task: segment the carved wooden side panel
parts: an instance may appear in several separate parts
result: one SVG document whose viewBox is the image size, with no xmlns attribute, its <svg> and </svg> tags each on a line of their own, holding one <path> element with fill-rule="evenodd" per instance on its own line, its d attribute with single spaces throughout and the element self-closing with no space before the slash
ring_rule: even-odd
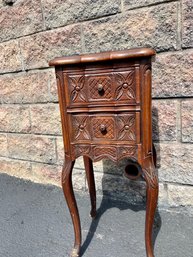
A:
<svg viewBox="0 0 193 257">
<path fill-rule="evenodd" d="M 135 79 L 135 73 L 134 69 L 129 71 L 123 72 L 115 73 L 115 82 L 116 86 L 115 95 L 115 100 L 125 100 L 135 102 L 136 100 L 136 96 Z"/>
<path fill-rule="evenodd" d="M 142 65 L 142 79 L 141 81 L 143 82 L 142 87 L 142 101 L 143 105 L 142 110 L 142 124 L 144 124 L 142 132 L 143 134 L 143 142 L 144 152 L 145 156 L 152 152 L 152 134 L 151 109 L 151 64 L 146 64 Z"/>
<path fill-rule="evenodd" d="M 58 93 L 59 100 L 60 112 L 62 124 L 62 130 L 64 146 L 64 150 L 67 157 L 68 156 L 70 155 L 70 140 L 68 130 L 69 132 L 68 125 L 69 125 L 67 121 L 66 107 L 66 103 L 64 95 L 63 86 L 63 75 L 61 70 L 56 70 L 56 77 Z"/>
<path fill-rule="evenodd" d="M 117 118 L 117 132 L 118 134 L 117 139 L 120 140 L 125 140 L 133 142 L 137 141 L 136 140 L 136 118 L 135 114 L 127 114 L 125 115 L 118 115 Z"/>
<path fill-rule="evenodd" d="M 87 102 L 87 98 L 85 84 L 85 77 L 82 75 L 68 75 L 68 84 L 69 92 L 70 102 L 73 103 L 83 103 Z"/>
<path fill-rule="evenodd" d="M 142 125 L 143 123 L 142 132 L 142 138 L 143 154 L 142 167 L 143 171 L 143 175 L 148 185 L 152 188 L 156 188 L 158 185 L 158 179 L 153 160 L 152 143 L 152 122 L 151 118 L 152 114 L 151 105 L 151 64 L 149 63 L 144 63 L 141 67 L 141 77 L 142 105 Z"/>
</svg>

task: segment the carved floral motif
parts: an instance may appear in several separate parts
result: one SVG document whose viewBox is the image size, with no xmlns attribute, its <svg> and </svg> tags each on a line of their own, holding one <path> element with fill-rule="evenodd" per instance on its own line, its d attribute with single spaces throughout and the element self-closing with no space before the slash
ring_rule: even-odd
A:
<svg viewBox="0 0 193 257">
<path fill-rule="evenodd" d="M 70 93 L 70 98 L 72 102 L 86 102 L 86 95 L 83 89 L 84 89 L 85 80 L 84 76 L 69 76 L 68 79 L 69 79 Z"/>
<path fill-rule="evenodd" d="M 134 141 L 136 140 L 135 129 L 135 115 L 127 115 L 121 116 L 122 115 L 118 116 L 118 139 L 121 140 L 125 140 Z"/>
<path fill-rule="evenodd" d="M 78 115 L 77 116 L 73 115 L 72 117 L 73 133 L 74 140 L 86 140 L 90 139 L 90 135 L 88 129 L 88 121 L 89 117 L 88 116 Z"/>
<path fill-rule="evenodd" d="M 74 144 L 73 149 L 75 153 L 76 157 L 87 155 L 89 155 L 87 156 L 91 155 L 91 146 L 89 145 L 75 145 Z"/>
<path fill-rule="evenodd" d="M 121 159 L 125 157 L 130 157 L 137 158 L 137 146 L 127 146 L 123 147 L 119 147 L 118 158 Z"/>
<path fill-rule="evenodd" d="M 118 100 L 133 100 L 135 99 L 134 82 L 134 70 L 132 70 L 126 73 L 116 73 L 115 76 L 115 80 L 118 86 L 117 87 L 115 93 L 115 99 Z"/>
</svg>

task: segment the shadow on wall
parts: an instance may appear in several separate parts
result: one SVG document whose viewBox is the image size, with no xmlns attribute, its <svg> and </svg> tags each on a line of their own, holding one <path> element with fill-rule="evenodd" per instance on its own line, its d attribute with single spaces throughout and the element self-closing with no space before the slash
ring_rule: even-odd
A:
<svg viewBox="0 0 193 257">
<path fill-rule="evenodd" d="M 146 208 L 146 184 L 142 178 L 138 174 L 135 166 L 130 166 L 131 170 L 130 174 L 134 175 L 137 174 L 136 180 L 132 180 L 123 175 L 126 167 L 128 172 L 129 169 L 130 160 L 124 160 L 120 162 L 118 167 L 112 162 L 106 159 L 103 163 L 103 167 L 104 172 L 102 180 L 102 192 L 103 197 L 100 205 L 97 211 L 97 217 L 92 221 L 86 238 L 84 242 L 81 249 L 81 256 L 83 255 L 93 238 L 97 228 L 100 219 L 105 212 L 111 208 L 118 208 L 120 211 L 129 209 L 135 212 L 144 211 Z M 159 146 L 158 110 L 154 107 L 152 111 L 153 115 L 153 126 L 154 138 L 156 139 L 157 161 L 157 169 L 160 165 Z M 160 214 L 158 209 L 157 209 L 155 217 L 153 233 L 153 244 L 155 244 L 156 239 L 161 227 L 162 222 Z M 145 219 L 144 221 L 144 229 L 145 227 Z M 106 200 L 108 196 L 109 200 Z M 112 199 L 116 199 L 116 201 Z"/>
</svg>

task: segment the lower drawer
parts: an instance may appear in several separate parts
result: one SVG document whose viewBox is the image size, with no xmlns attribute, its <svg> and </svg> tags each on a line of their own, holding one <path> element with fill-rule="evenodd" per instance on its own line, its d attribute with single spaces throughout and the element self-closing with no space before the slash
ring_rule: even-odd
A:
<svg viewBox="0 0 193 257">
<path fill-rule="evenodd" d="M 71 135 L 71 142 L 76 143 L 87 142 L 94 143 L 98 142 L 99 143 L 107 143 L 113 141 L 119 143 L 132 144 L 136 144 L 140 143 L 140 112 L 120 112 L 122 113 L 110 114 L 70 114 L 69 119 Z"/>
</svg>

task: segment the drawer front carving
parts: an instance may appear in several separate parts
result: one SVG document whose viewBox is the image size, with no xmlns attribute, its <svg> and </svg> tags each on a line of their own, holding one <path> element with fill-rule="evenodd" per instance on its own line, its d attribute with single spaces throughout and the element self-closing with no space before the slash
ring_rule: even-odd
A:
<svg viewBox="0 0 193 257">
<path fill-rule="evenodd" d="M 89 122 L 89 117 L 84 115 L 72 115 L 72 135 L 73 141 L 82 140 L 87 140 L 91 139 L 90 135 Z"/>
<path fill-rule="evenodd" d="M 86 89 L 85 84 L 85 77 L 82 75 L 69 75 L 68 77 L 69 93 L 70 93 L 69 96 L 70 100 L 69 98 L 71 104 L 76 103 L 86 103 L 87 101 Z"/>
<path fill-rule="evenodd" d="M 88 97 L 89 101 L 104 100 L 112 100 L 113 98 L 113 91 L 112 93 L 113 87 L 113 79 L 111 75 L 100 75 L 96 76 L 88 76 L 87 79 L 88 93 Z"/>
<path fill-rule="evenodd" d="M 101 138 L 110 139 L 115 139 L 115 121 L 114 117 L 92 117 L 91 120 L 91 125 L 93 137 L 93 139 L 103 139 Z"/>
<path fill-rule="evenodd" d="M 136 95 L 135 78 L 135 74 L 134 70 L 131 70 L 131 71 L 115 73 L 115 85 L 116 83 L 115 90 L 115 99 L 120 101 L 122 100 L 134 102 L 136 101 Z"/>
<path fill-rule="evenodd" d="M 117 118 L 117 126 L 118 132 L 117 139 L 120 140 L 134 141 L 135 143 L 136 137 L 136 118 L 135 114 L 129 114 L 125 115 L 119 115 Z"/>
<path fill-rule="evenodd" d="M 65 95 L 68 99 L 68 106 L 78 105 L 81 106 L 89 104 L 98 104 L 102 103 L 103 104 L 115 103 L 136 104 L 136 91 L 139 87 L 136 82 L 136 73 L 134 67 L 126 71 L 113 71 L 108 73 L 92 74 L 78 74 L 80 75 L 71 74 L 65 75 L 67 76 L 66 83 L 66 91 L 69 92 Z"/>
<path fill-rule="evenodd" d="M 140 112 L 134 112 L 132 113 L 128 113 L 114 114 L 110 115 L 102 114 L 101 116 L 97 115 L 83 114 L 74 114 L 70 115 L 71 123 L 72 137 L 72 141 L 75 142 L 85 141 L 89 141 L 93 140 L 97 142 L 110 141 L 108 142 L 117 141 L 122 141 L 128 144 L 134 144 L 139 143 L 139 132 L 138 134 L 140 123 Z"/>
</svg>

